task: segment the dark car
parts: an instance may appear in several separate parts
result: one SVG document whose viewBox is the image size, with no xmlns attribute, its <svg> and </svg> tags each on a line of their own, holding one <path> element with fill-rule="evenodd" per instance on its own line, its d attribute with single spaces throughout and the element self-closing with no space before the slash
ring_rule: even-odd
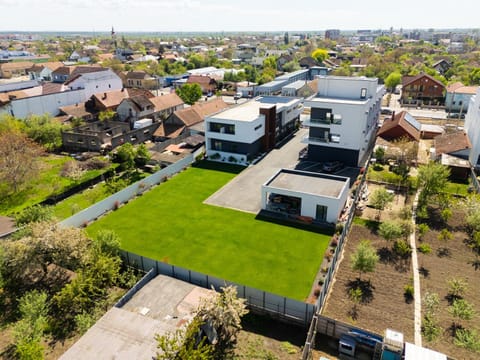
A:
<svg viewBox="0 0 480 360">
<path fill-rule="evenodd" d="M 332 161 L 330 162 L 325 162 L 322 166 L 322 170 L 325 172 L 332 173 L 337 171 L 343 168 L 343 163 L 342 163 L 338 161 Z"/>
<path fill-rule="evenodd" d="M 385 108 L 382 108 L 381 110 L 381 114 L 384 115 L 392 115 L 393 111 L 389 109 Z"/>
<path fill-rule="evenodd" d="M 308 147 L 306 147 L 301 150 L 300 149 L 299 156 L 299 160 L 304 160 L 308 158 Z"/>
</svg>

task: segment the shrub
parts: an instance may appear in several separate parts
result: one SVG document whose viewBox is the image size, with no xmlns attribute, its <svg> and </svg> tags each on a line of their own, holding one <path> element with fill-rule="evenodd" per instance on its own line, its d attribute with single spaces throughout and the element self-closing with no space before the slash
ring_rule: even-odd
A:
<svg viewBox="0 0 480 360">
<path fill-rule="evenodd" d="M 438 240 L 443 241 L 447 241 L 453 239 L 453 234 L 447 229 L 442 229 L 440 233 L 438 235 Z"/>
<path fill-rule="evenodd" d="M 457 329 L 455 333 L 454 344 L 457 346 L 465 348 L 476 352 L 480 352 L 480 338 L 476 330 L 472 329 Z"/>
<path fill-rule="evenodd" d="M 422 324 L 422 334 L 427 341 L 430 342 L 434 341 L 440 334 L 441 333 L 441 329 L 439 325 L 437 323 L 434 317 L 430 314 L 426 314 L 424 317 Z"/>
<path fill-rule="evenodd" d="M 418 246 L 418 251 L 423 254 L 427 254 L 431 253 L 431 246 L 428 244 L 423 243 Z"/>
<path fill-rule="evenodd" d="M 237 159 L 233 156 L 229 156 L 228 161 L 234 163 L 238 162 L 237 161 Z"/>
<path fill-rule="evenodd" d="M 437 293 L 434 293 L 426 292 L 423 299 L 423 303 L 425 310 L 426 315 L 434 315 L 440 303 L 439 297 Z"/>
<path fill-rule="evenodd" d="M 412 284 L 408 284 L 404 286 L 404 295 L 406 299 L 413 299 L 414 293 L 414 288 Z"/>
<path fill-rule="evenodd" d="M 120 203 L 117 199 L 114 203 L 113 208 L 113 210 L 117 210 L 120 206 Z"/>
<path fill-rule="evenodd" d="M 42 206 L 37 204 L 28 208 L 24 209 L 20 214 L 16 215 L 15 220 L 17 226 L 28 224 L 34 222 L 38 222 L 50 220 L 53 216 L 53 212 L 52 207 L 46 206 Z"/>
<path fill-rule="evenodd" d="M 315 287 L 314 291 L 313 295 L 314 293 L 314 296 L 318 298 L 320 294 L 321 290 L 321 288 L 317 286 L 318 287 Z"/>
<path fill-rule="evenodd" d="M 381 236 L 388 241 L 396 239 L 402 236 L 403 234 L 403 230 L 400 224 L 390 221 L 383 221 L 379 226 L 379 227 L 378 231 L 380 236 Z"/>
<path fill-rule="evenodd" d="M 395 241 L 393 249 L 395 253 L 404 258 L 410 255 L 412 251 L 411 247 L 410 246 L 406 241 L 402 240 L 398 240 L 396 241 Z"/>
<path fill-rule="evenodd" d="M 424 237 L 429 230 L 430 230 L 428 225 L 424 223 L 422 223 L 418 225 L 418 231 L 420 240 Z"/>
<path fill-rule="evenodd" d="M 338 245 L 338 239 L 335 237 L 333 237 L 330 244 L 331 244 L 332 247 L 337 247 Z"/>
<path fill-rule="evenodd" d="M 453 298 L 456 299 L 462 298 L 466 291 L 468 287 L 468 283 L 464 279 L 458 278 L 453 278 L 447 281 L 447 282 L 449 290 L 448 291 L 448 295 Z"/>
<path fill-rule="evenodd" d="M 344 228 L 344 224 L 342 223 L 337 223 L 335 227 L 335 233 L 340 234 L 342 233 Z"/>
</svg>

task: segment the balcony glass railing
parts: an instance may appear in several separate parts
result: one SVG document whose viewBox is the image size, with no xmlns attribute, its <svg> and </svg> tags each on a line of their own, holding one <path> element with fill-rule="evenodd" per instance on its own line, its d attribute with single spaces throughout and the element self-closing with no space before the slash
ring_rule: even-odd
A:
<svg viewBox="0 0 480 360">
<path fill-rule="evenodd" d="M 328 138 L 320 137 L 316 137 L 308 136 L 303 139 L 310 143 L 328 143 L 330 142 Z"/>
<path fill-rule="evenodd" d="M 341 125 L 342 123 L 342 119 L 341 115 L 334 115 L 329 117 L 323 118 L 311 118 L 310 121 L 311 123 L 316 124 L 336 125 Z"/>
</svg>

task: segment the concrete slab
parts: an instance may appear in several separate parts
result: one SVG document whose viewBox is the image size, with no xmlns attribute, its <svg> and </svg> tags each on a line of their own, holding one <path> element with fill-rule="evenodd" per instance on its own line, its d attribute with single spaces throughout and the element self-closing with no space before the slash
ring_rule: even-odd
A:
<svg viewBox="0 0 480 360">
<path fill-rule="evenodd" d="M 249 167 L 208 198 L 204 203 L 238 210 L 257 214 L 261 208 L 261 186 L 277 173 L 281 168 L 293 169 L 298 162 L 298 155 L 300 150 L 306 146 L 306 144 L 301 143 L 301 139 L 308 133 L 308 129 L 300 129 L 291 140 L 278 149 L 274 149 L 269 153 L 258 163 Z"/>
<path fill-rule="evenodd" d="M 59 358 L 63 360 L 104 359 L 141 359 L 150 360 L 156 357 L 157 349 L 156 334 L 162 335 L 168 332 L 174 331 L 192 318 L 192 313 L 197 307 L 200 298 L 209 296 L 213 292 L 163 275 L 158 275 L 136 293 L 132 299 L 122 308 L 112 308 L 83 336 L 66 352 Z"/>
</svg>

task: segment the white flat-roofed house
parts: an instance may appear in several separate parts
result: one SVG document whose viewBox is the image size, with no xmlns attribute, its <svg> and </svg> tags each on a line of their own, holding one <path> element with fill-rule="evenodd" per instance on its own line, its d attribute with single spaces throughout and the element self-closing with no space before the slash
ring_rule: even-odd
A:
<svg viewBox="0 0 480 360">
<path fill-rule="evenodd" d="M 325 223 L 336 223 L 340 216 L 348 199 L 350 178 L 345 177 L 286 169 L 281 169 L 262 186 L 262 209 L 267 211 L 281 213 L 287 217 L 300 218 L 298 217 L 308 218 L 314 221 Z"/>
<path fill-rule="evenodd" d="M 278 143 L 294 132 L 303 108 L 301 99 L 288 97 L 259 97 L 245 103 L 210 116 L 205 119 L 205 135 L 207 156 L 213 160 L 247 163 L 252 160 L 261 153 L 269 151 Z"/>
<path fill-rule="evenodd" d="M 302 141 L 308 145 L 308 159 L 312 161 L 324 162 L 329 161 L 340 161 L 349 166 L 363 166 L 373 146 L 379 117 L 382 97 L 386 91 L 383 85 L 378 85 L 378 80 L 374 78 L 358 77 L 318 76 L 318 94 L 312 99 L 305 102 L 305 106 L 311 108 L 311 115 L 309 120 L 303 123 L 309 127 L 309 135 Z"/>
<path fill-rule="evenodd" d="M 465 117 L 464 129 L 468 136 L 471 146 L 469 157 L 470 164 L 478 170 L 480 167 L 480 87 L 477 91 L 476 95 L 472 96 L 470 100 L 467 113 Z"/>
</svg>

